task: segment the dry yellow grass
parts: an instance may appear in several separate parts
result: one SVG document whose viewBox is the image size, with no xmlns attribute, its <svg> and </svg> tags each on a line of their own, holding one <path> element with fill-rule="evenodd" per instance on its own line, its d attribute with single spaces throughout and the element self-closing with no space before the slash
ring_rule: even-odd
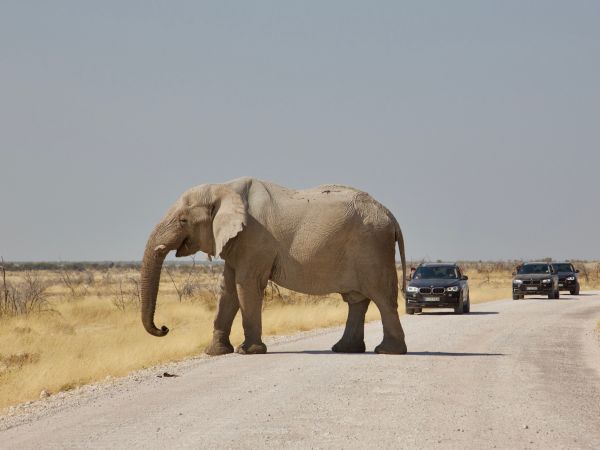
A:
<svg viewBox="0 0 600 450">
<path fill-rule="evenodd" d="M 181 303 L 171 298 L 161 299 L 157 315 L 157 322 L 169 324 L 172 330 L 168 337 L 158 339 L 147 334 L 141 325 L 138 311 L 131 308 L 122 313 L 104 299 L 93 297 L 57 304 L 55 313 L 46 313 L 24 318 L 19 317 L 3 320 L 0 335 L 2 346 L 0 368 L 0 408 L 38 397 L 41 390 L 56 392 L 111 376 L 121 376 L 133 370 L 158 364 L 162 362 L 178 360 L 201 353 L 210 340 L 214 313 L 202 305 L 188 302 Z M 325 302 L 308 305 L 304 304 L 275 306 L 264 311 L 265 335 L 284 334 L 343 323 L 346 312 L 345 304 Z M 233 344 L 242 342 L 242 331 L 238 318 L 231 333 Z M 376 319 L 377 311 L 370 311 L 369 318 Z"/>
<path fill-rule="evenodd" d="M 217 275 L 205 271 L 199 275 L 184 269 L 171 271 L 178 291 L 164 272 L 159 297 L 156 319 L 157 325 L 166 324 L 172 329 L 167 337 L 159 339 L 147 334 L 141 325 L 135 292 L 137 271 L 132 269 L 103 272 L 72 273 L 70 283 L 65 283 L 64 274 L 48 271 L 35 272 L 35 277 L 52 284 L 47 290 L 50 295 L 46 312 L 0 318 L 0 408 L 39 397 L 40 391 L 56 392 L 103 379 L 107 376 L 121 376 L 133 370 L 200 354 L 211 338 Z M 302 295 L 270 286 L 266 291 L 263 325 L 265 335 L 286 334 L 345 323 L 347 308 L 337 295 L 319 298 Z M 492 269 L 465 265 L 465 271 L 470 277 L 471 301 L 475 303 L 510 297 L 511 267 Z M 234 324 L 231 341 L 235 345 L 243 341 L 239 316 Z M 372 304 L 367 314 L 367 321 L 380 319 L 378 310 Z M 23 272 L 9 272 L 7 281 L 15 283 L 23 277 Z M 582 285 L 584 289 L 598 287 L 598 280 L 592 279 L 592 283 Z M 400 301 L 399 312 L 404 314 L 404 304 Z M 188 292 L 185 287 L 201 286 Z"/>
<path fill-rule="evenodd" d="M 195 298 L 180 301 L 169 278 L 163 277 L 156 316 L 157 323 L 170 325 L 171 331 L 167 337 L 159 339 L 149 335 L 141 325 L 139 310 L 134 301 L 121 310 L 113 303 L 114 295 L 98 295 L 94 287 L 80 287 L 86 293 L 76 298 L 70 297 L 70 290 L 58 283 L 52 287 L 51 311 L 23 316 L 3 317 L 0 322 L 0 408 L 37 398 L 42 390 L 53 393 L 103 379 L 107 376 L 122 376 L 133 370 L 201 354 L 211 338 L 214 307 L 206 297 L 206 292 L 199 292 Z M 317 298 L 282 291 L 283 299 L 271 298 L 266 301 L 263 317 L 264 335 L 290 334 L 299 331 L 344 324 L 348 307 L 336 296 Z M 231 339 L 234 346 L 244 340 L 239 315 L 233 326 Z M 376 320 L 379 316 L 376 307 L 370 307 L 367 320 Z M 107 290 L 114 290 L 119 281 L 113 279 L 112 286 L 103 286 Z M 185 276 L 178 273 L 174 278 L 180 283 Z M 40 277 L 53 278 L 50 274 L 42 273 Z M 119 274 L 121 280 L 132 274 Z M 18 279 L 19 274 L 11 274 L 11 278 Z"/>
</svg>

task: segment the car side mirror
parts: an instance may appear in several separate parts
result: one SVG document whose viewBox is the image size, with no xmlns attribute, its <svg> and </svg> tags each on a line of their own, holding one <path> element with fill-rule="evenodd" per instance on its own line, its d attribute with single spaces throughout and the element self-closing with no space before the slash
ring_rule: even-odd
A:
<svg viewBox="0 0 600 450">
<path fill-rule="evenodd" d="M 579 269 L 577 269 L 576 268 L 575 273 L 579 273 Z"/>
<path fill-rule="evenodd" d="M 468 280 L 468 276 L 466 275 L 464 275 L 460 278 L 463 280 Z"/>
</svg>

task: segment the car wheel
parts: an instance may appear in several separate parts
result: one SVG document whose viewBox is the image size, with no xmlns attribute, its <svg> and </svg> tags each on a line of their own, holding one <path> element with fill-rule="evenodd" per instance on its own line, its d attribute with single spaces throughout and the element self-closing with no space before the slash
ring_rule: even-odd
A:
<svg viewBox="0 0 600 450">
<path fill-rule="evenodd" d="M 560 298 L 560 291 L 557 289 L 555 293 L 555 297 L 553 298 L 558 299 Z"/>
<path fill-rule="evenodd" d="M 580 291 L 580 287 L 578 283 L 575 288 L 576 289 L 571 290 L 570 293 L 572 295 L 579 295 Z"/>
<path fill-rule="evenodd" d="M 463 306 L 463 313 L 469 313 L 470 311 L 470 299 L 471 298 L 467 297 L 467 301 Z"/>
<path fill-rule="evenodd" d="M 548 299 L 554 299 L 555 297 L 554 291 L 550 291 L 552 292 L 548 293 Z"/>
<path fill-rule="evenodd" d="M 518 294 L 513 293 L 513 297 L 512 295 L 513 300 L 518 300 L 522 297 Z"/>
<path fill-rule="evenodd" d="M 413 308 L 406 308 L 406 313 L 410 315 L 414 315 L 415 311 Z"/>
<path fill-rule="evenodd" d="M 422 308 L 414 308 L 414 312 L 416 313 L 420 313 L 422 312 Z"/>
</svg>

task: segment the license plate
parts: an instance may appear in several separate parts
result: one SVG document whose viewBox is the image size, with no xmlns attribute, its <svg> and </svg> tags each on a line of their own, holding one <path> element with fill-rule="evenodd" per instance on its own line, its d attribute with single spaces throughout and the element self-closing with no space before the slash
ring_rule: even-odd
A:
<svg viewBox="0 0 600 450">
<path fill-rule="evenodd" d="M 559 287 L 563 287 L 565 285 L 561 283 L 560 282 Z"/>
<path fill-rule="evenodd" d="M 525 288 L 529 291 L 536 291 L 538 288 L 534 286 L 529 287 Z"/>
<path fill-rule="evenodd" d="M 440 298 L 438 297 L 424 297 L 424 301 L 431 302 L 436 302 L 440 300 Z"/>
</svg>

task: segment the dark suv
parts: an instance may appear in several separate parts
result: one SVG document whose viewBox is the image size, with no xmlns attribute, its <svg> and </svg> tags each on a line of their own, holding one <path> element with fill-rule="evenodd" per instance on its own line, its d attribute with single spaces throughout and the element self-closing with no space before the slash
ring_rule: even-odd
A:
<svg viewBox="0 0 600 450">
<path fill-rule="evenodd" d="M 576 270 L 572 264 L 568 262 L 558 262 L 552 264 L 553 269 L 558 273 L 559 283 L 559 291 L 569 291 L 571 295 L 579 295 L 580 290 L 580 286 L 577 274 L 579 273 L 579 270 Z"/>
<path fill-rule="evenodd" d="M 549 299 L 559 299 L 559 286 L 558 275 L 550 263 L 542 262 L 528 262 L 517 267 L 517 271 L 513 275 L 512 286 L 513 296 L 513 300 L 523 299 L 525 295 L 547 295 Z"/>
<path fill-rule="evenodd" d="M 456 314 L 468 313 L 470 309 L 469 289 L 467 281 L 468 277 L 464 275 L 458 266 L 453 263 L 423 263 L 416 268 L 409 281 L 406 293 L 406 310 L 409 315 L 422 311 L 422 308 L 453 308 Z"/>
</svg>

